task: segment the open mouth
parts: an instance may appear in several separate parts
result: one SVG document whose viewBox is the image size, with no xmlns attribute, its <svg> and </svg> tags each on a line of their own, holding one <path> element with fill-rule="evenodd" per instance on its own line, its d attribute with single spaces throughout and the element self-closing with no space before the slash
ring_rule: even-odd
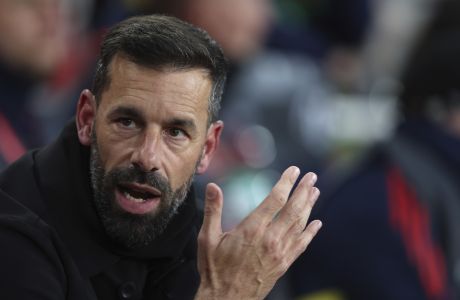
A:
<svg viewBox="0 0 460 300">
<path fill-rule="evenodd" d="M 131 213 L 136 214 L 143 214 L 148 213 L 156 209 L 160 201 L 161 197 L 161 192 L 151 186 L 134 183 L 124 183 L 117 186 L 116 196 L 116 200 L 119 206 L 124 210 Z"/>
<path fill-rule="evenodd" d="M 137 202 L 144 202 L 161 196 L 161 193 L 157 190 L 151 187 L 143 185 L 141 185 L 133 183 L 128 183 L 130 184 L 120 184 L 118 187 L 120 191 L 124 196 L 130 200 Z"/>
</svg>

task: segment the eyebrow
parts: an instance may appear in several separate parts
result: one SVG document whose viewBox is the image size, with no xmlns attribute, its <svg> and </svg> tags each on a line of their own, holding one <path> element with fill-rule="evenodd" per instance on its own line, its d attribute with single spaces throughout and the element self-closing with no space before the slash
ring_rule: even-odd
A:
<svg viewBox="0 0 460 300">
<path fill-rule="evenodd" d="M 173 118 L 171 119 L 166 121 L 166 122 L 169 126 L 176 127 L 185 128 L 190 131 L 194 133 L 197 129 L 195 122 L 191 119 L 177 118 Z"/>
<path fill-rule="evenodd" d="M 143 112 L 136 108 L 129 106 L 119 106 L 114 109 L 108 114 L 109 118 L 112 118 L 121 116 L 131 118 L 137 120 L 144 120 L 144 116 Z"/>
</svg>

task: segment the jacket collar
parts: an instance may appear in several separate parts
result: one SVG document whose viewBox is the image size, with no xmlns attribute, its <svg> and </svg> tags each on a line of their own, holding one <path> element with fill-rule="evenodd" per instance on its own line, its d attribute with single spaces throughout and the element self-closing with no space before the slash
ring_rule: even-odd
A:
<svg viewBox="0 0 460 300">
<path fill-rule="evenodd" d="M 455 174 L 459 174 L 458 170 L 460 170 L 460 138 L 454 134 L 450 132 L 443 126 L 427 119 L 423 118 L 417 118 L 415 119 L 410 119 L 401 124 L 398 130 L 397 134 L 407 139 L 413 140 L 425 146 L 426 149 L 432 152 L 434 156 L 439 158 L 441 162 Z"/>
<path fill-rule="evenodd" d="M 162 236 L 145 247 L 134 250 L 128 249 L 112 242 L 105 232 L 93 206 L 89 166 L 90 149 L 80 144 L 77 134 L 75 123 L 73 122 L 67 125 L 56 142 L 38 152 L 36 156 L 36 172 L 49 213 L 54 226 L 68 247 L 83 275 L 90 276 L 98 273 L 107 267 L 115 263 L 122 257 L 128 257 L 147 260 L 163 258 L 178 258 L 191 238 L 197 238 L 194 233 L 197 216 L 193 188 L 180 208 L 177 215 L 173 218 Z"/>
</svg>

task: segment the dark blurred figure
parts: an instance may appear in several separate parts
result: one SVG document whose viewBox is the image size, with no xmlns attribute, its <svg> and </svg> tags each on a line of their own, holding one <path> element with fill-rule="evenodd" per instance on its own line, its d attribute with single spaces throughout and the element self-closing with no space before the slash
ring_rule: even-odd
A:
<svg viewBox="0 0 460 300">
<path fill-rule="evenodd" d="M 64 46 L 58 30 L 60 24 L 59 13 L 59 0 L 29 0 L 25 1 L 9 0 L 0 0 L 0 132 L 1 136 L 0 143 L 0 167 L 4 164 L 10 162 L 19 156 L 28 147 L 37 146 L 40 137 L 35 135 L 36 131 L 33 118 L 25 108 L 27 100 L 37 81 L 51 74 L 62 56 Z M 24 136 L 28 137 L 26 142 Z"/>
<path fill-rule="evenodd" d="M 305 53 L 317 59 L 324 59 L 335 47 L 359 48 L 363 43 L 369 28 L 372 19 L 371 8 L 372 0 L 350 0 L 346 1 L 338 0 L 274 0 L 279 12 L 280 17 L 280 21 L 273 29 L 268 39 L 269 46 L 273 48 Z"/>
<path fill-rule="evenodd" d="M 97 55 L 104 25 L 94 21 L 95 17 L 101 22 L 105 22 L 117 14 L 108 12 L 117 11 L 115 5 L 111 11 L 100 6 L 101 0 L 0 0 L 0 169 L 12 162 L 26 150 L 41 146 L 55 139 L 61 128 L 74 113 L 74 100 L 87 76 L 91 72 L 92 64 Z M 102 18 L 99 10 L 104 10 L 108 16 Z"/>
<path fill-rule="evenodd" d="M 431 24 L 414 49 L 401 81 L 403 88 L 399 96 L 404 118 L 392 139 L 372 149 L 361 165 L 336 189 L 328 195 L 322 197 L 322 206 L 317 212 L 324 221 L 324 229 L 312 245 L 310 255 L 301 259 L 290 274 L 295 293 L 300 299 L 407 300 L 438 299 L 460 299 L 460 80 L 460 3 L 456 1 L 441 1 Z"/>
<path fill-rule="evenodd" d="M 70 29 L 64 5 L 62 0 L 0 0 L 0 168 L 16 159 L 28 148 L 36 147 L 44 143 L 46 133 L 36 113 L 37 106 L 31 101 L 38 93 L 39 85 L 50 79 L 58 68 L 68 52 L 68 37 L 70 33 Z"/>
<path fill-rule="evenodd" d="M 240 62 L 248 59 L 263 47 L 270 28 L 273 17 L 273 8 L 270 0 L 236 0 L 232 1 L 220 0 L 173 0 L 163 1 L 153 1 L 152 7 L 150 8 L 152 12 L 170 14 L 179 17 L 208 31 L 224 49 L 226 57 L 233 62 Z"/>
</svg>

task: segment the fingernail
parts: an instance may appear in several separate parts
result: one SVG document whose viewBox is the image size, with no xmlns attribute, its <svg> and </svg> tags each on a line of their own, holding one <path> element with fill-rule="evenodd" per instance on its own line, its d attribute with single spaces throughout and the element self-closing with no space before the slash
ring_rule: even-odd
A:
<svg viewBox="0 0 460 300">
<path fill-rule="evenodd" d="M 320 193 L 319 189 L 315 187 L 313 187 L 313 199 L 315 203 L 319 197 Z"/>
<path fill-rule="evenodd" d="M 296 181 L 300 173 L 300 171 L 298 167 L 292 166 L 290 172 L 290 176 L 293 181 Z"/>
<path fill-rule="evenodd" d="M 319 220 L 316 220 L 312 221 L 313 228 L 315 231 L 319 231 L 322 226 L 322 222 Z"/>
<path fill-rule="evenodd" d="M 214 188 L 210 188 L 209 185 L 206 190 L 206 197 L 209 199 L 215 198 L 217 193 L 216 194 L 216 190 Z"/>
<path fill-rule="evenodd" d="M 317 175 L 313 173 L 311 173 L 310 176 L 310 184 L 313 185 L 316 183 L 317 179 Z"/>
</svg>

